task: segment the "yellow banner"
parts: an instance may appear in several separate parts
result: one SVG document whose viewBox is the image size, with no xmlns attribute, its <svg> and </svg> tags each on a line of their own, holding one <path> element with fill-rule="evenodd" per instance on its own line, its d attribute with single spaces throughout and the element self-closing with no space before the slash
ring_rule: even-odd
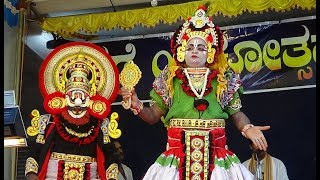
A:
<svg viewBox="0 0 320 180">
<path fill-rule="evenodd" d="M 200 4 L 201 5 L 208 4 L 207 13 L 210 17 L 219 14 L 226 16 L 236 16 L 241 14 L 246 11 L 252 13 L 262 13 L 269 10 L 278 12 L 283 11 L 288 11 L 294 8 L 311 9 L 316 7 L 316 0 L 253 0 L 255 1 L 247 0 L 203 0 L 201 1 L 197 1 L 186 3 L 140 9 L 115 12 L 111 12 L 95 14 L 91 14 L 71 16 L 50 18 L 45 18 L 41 25 L 42 29 L 48 32 L 52 32 L 57 33 L 66 38 L 74 37 L 78 32 L 83 31 L 89 33 L 95 33 L 101 30 L 110 30 L 116 28 L 128 30 L 133 27 L 139 25 L 146 27 L 153 27 L 159 23 L 170 24 L 177 22 L 180 19 L 185 19 L 193 15 L 193 14 Z"/>
</svg>

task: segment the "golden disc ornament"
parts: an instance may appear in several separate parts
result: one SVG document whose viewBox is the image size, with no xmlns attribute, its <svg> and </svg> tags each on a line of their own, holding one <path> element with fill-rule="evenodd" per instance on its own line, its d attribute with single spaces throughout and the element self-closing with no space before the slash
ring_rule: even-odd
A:
<svg viewBox="0 0 320 180">
<path fill-rule="evenodd" d="M 142 74 L 138 66 L 131 60 L 125 64 L 123 69 L 120 74 L 120 84 L 124 87 L 130 91 L 134 88 L 141 78 L 142 76 Z M 130 98 L 122 102 L 122 105 L 125 109 L 129 109 L 131 106 L 131 100 Z"/>
<path fill-rule="evenodd" d="M 66 84 L 68 80 L 68 73 L 73 66 L 77 63 L 82 63 L 84 67 L 88 70 L 90 75 L 88 80 L 90 97 L 98 94 L 107 99 L 108 101 L 113 102 L 117 96 L 119 88 L 119 73 L 115 63 L 110 55 L 101 47 L 91 43 L 81 42 L 71 42 L 60 46 L 54 49 L 46 58 L 43 62 L 40 69 L 39 86 L 41 93 L 45 97 L 52 93 L 57 92 L 66 93 Z M 63 105 L 63 102 L 60 102 L 59 99 L 55 99 L 51 103 L 52 107 L 53 106 Z"/>
</svg>

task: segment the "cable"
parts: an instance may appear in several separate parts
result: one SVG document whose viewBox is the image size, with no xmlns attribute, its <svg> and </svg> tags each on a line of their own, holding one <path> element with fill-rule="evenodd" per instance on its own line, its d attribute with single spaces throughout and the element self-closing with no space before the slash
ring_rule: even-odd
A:
<svg viewBox="0 0 320 180">
<path fill-rule="evenodd" d="M 260 160 L 258 158 L 257 153 L 255 153 L 256 158 L 257 162 L 257 166 L 256 173 L 257 180 L 260 180 L 261 179 L 260 175 L 261 177 L 260 168 Z"/>
<path fill-rule="evenodd" d="M 114 11 L 115 13 L 116 11 L 116 10 L 113 4 L 112 0 L 110 0 L 110 2 Z"/>
</svg>

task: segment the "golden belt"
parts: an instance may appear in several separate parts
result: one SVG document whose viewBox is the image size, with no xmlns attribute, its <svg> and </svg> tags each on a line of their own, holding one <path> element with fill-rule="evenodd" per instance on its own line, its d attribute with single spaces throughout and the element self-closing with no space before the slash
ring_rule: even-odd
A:
<svg viewBox="0 0 320 180">
<path fill-rule="evenodd" d="M 51 154 L 51 158 L 54 159 L 68 161 L 72 162 L 89 163 L 96 162 L 96 158 L 93 158 L 89 156 L 83 156 L 79 155 L 67 154 L 54 152 Z"/>
<path fill-rule="evenodd" d="M 205 129 L 221 127 L 225 127 L 225 120 L 223 119 L 187 119 L 183 119 L 173 118 L 175 119 L 170 119 L 170 123 L 169 125 L 170 127 L 185 128 L 196 128 Z"/>
</svg>

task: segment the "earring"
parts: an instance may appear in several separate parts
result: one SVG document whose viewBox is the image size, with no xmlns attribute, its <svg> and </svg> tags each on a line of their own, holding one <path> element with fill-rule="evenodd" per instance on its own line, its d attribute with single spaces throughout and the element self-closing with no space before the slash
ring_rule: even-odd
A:
<svg viewBox="0 0 320 180">
<path fill-rule="evenodd" d="M 177 48 L 177 59 L 179 62 L 183 62 L 185 59 L 186 43 L 187 45 L 186 40 L 183 40 L 180 47 Z"/>
<path fill-rule="evenodd" d="M 214 62 L 214 58 L 216 51 L 216 49 L 214 48 L 212 48 L 210 41 L 208 44 L 208 53 L 207 62 L 210 64 Z"/>
<path fill-rule="evenodd" d="M 176 50 L 178 51 L 177 54 L 177 59 L 179 62 L 183 62 L 185 57 L 185 52 L 183 47 L 180 47 Z"/>
</svg>

